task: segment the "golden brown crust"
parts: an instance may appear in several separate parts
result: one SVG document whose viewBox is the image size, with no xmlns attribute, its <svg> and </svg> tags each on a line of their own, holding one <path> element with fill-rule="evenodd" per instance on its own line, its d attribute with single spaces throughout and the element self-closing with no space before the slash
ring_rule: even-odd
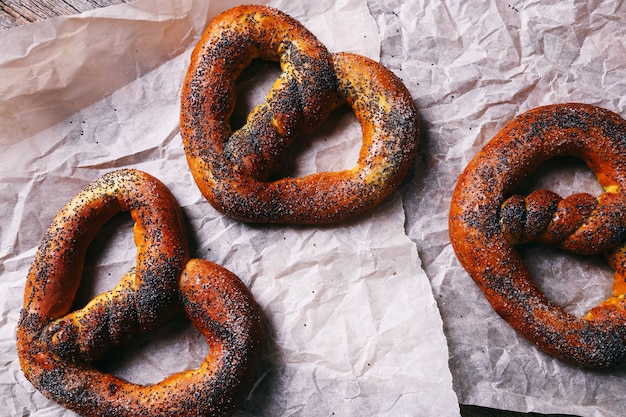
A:
<svg viewBox="0 0 626 417">
<path fill-rule="evenodd" d="M 624 299 L 624 280 L 626 276 L 626 141 L 626 122 L 616 114 L 604 109 L 584 104 L 570 103 L 536 108 L 515 118 L 474 157 L 460 177 L 452 198 L 449 223 L 451 241 L 461 263 L 479 286 L 496 311 L 513 327 L 542 349 L 570 363 L 590 367 L 605 367 L 624 361 L 626 357 L 626 303 Z M 615 271 L 614 295 L 579 319 L 550 302 L 534 283 L 513 245 L 532 240 L 555 244 L 566 250 L 584 254 L 606 252 Z M 557 155 L 568 155 L 580 158 L 595 172 L 606 191 L 597 198 L 586 194 L 577 194 L 564 199 L 549 191 L 537 191 L 525 197 L 510 195 L 521 180 L 541 163 Z"/>
<path fill-rule="evenodd" d="M 227 415 L 243 401 L 255 377 L 263 335 L 263 330 L 258 309 L 247 289 L 233 274 L 213 263 L 189 258 L 180 209 L 168 189 L 155 178 L 137 170 L 121 170 L 106 175 L 92 183 L 67 204 L 54 219 L 39 248 L 27 279 L 24 303 L 17 329 L 17 344 L 20 363 L 25 375 L 37 389 L 53 400 L 85 416 L 200 416 Z M 93 368 L 90 363 L 110 347 L 127 341 L 138 332 L 150 330 L 181 308 L 181 302 L 190 320 L 205 336 L 211 347 L 209 355 L 199 369 L 175 374 L 157 384 L 149 386 L 136 385 Z M 137 262 L 114 289 L 97 296 L 82 309 L 69 313 L 80 280 L 86 248 L 103 223 L 118 211 L 129 211 L 135 223 L 135 241 L 137 245 Z"/>
<path fill-rule="evenodd" d="M 360 56 L 344 53 L 331 55 L 302 25 L 283 13 L 267 7 L 245 6 L 230 10 L 213 21 L 194 51 L 182 92 L 181 119 L 181 132 L 189 165 L 200 190 L 210 203 L 221 212 L 242 221 L 253 222 L 314 224 L 336 222 L 361 213 L 373 207 L 385 198 L 399 185 L 413 162 L 419 137 L 419 119 L 410 94 L 398 78 L 379 64 Z M 351 105 L 362 128 L 364 141 L 356 168 L 339 172 L 323 172 L 300 178 L 286 178 L 270 181 L 283 159 L 285 150 L 297 136 L 319 125 L 337 103 L 344 101 Z M 283 72 L 265 102 L 254 109 L 244 127 L 231 134 L 228 121 L 234 105 L 234 83 L 241 69 L 257 56 L 266 59 L 280 59 Z M 263 56 L 257 54 L 256 48 L 266 52 Z"/>
</svg>

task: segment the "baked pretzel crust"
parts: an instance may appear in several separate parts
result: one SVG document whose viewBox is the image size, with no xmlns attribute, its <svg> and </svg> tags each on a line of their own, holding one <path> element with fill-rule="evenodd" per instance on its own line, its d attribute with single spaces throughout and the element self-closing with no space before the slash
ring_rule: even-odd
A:
<svg viewBox="0 0 626 417">
<path fill-rule="evenodd" d="M 607 367 L 624 361 L 626 357 L 626 290 L 626 122 L 614 112 L 585 104 L 567 103 L 536 108 L 516 117 L 475 156 L 460 177 L 452 197 L 449 221 L 451 242 L 460 262 L 476 282 L 496 311 L 514 328 L 543 350 L 567 362 L 588 367 Z M 581 318 L 577 318 L 550 302 L 533 281 L 514 245 L 531 240 L 554 244 L 566 250 L 582 254 L 605 253 L 616 274 L 612 296 Z M 587 194 L 577 194 L 564 199 L 548 191 L 538 191 L 526 197 L 510 195 L 522 179 L 542 163 L 557 155 L 568 155 L 582 159 L 596 175 L 605 192 L 596 198 Z"/>
<path fill-rule="evenodd" d="M 222 267 L 208 261 L 189 258 L 180 209 L 170 191 L 155 178 L 137 170 L 122 170 L 108 174 L 93 182 L 66 205 L 55 218 L 39 247 L 27 279 L 24 302 L 17 330 L 17 345 L 20 364 L 27 379 L 47 397 L 84 416 L 207 416 L 228 415 L 242 403 L 255 381 L 264 333 L 259 309 L 245 285 L 233 274 Z M 90 364 L 109 348 L 126 342 L 134 335 L 154 328 L 182 309 L 205 338 L 211 350 L 199 368 L 174 374 L 153 385 L 134 384 L 95 368 Z M 112 216 L 121 211 L 129 211 L 135 223 L 134 233 L 137 250 L 136 264 L 113 290 L 98 295 L 83 308 L 69 312 L 80 281 L 86 248 L 101 226 Z"/>
<path fill-rule="evenodd" d="M 282 12 L 261 6 L 243 6 L 227 11 L 212 22 L 194 51 L 182 91 L 181 106 L 181 132 L 189 165 L 200 191 L 217 210 L 238 220 L 248 222 L 314 224 L 337 222 L 362 213 L 378 204 L 396 189 L 413 163 L 419 138 L 419 118 L 410 94 L 399 78 L 379 64 L 367 58 L 347 53 L 330 54 L 302 25 Z M 322 172 L 299 178 L 272 179 L 283 159 L 285 150 L 295 138 L 320 124 L 334 107 L 346 102 L 351 106 L 362 127 L 363 142 L 356 168 L 337 172 Z M 265 102 L 256 107 L 249 116 L 247 125 L 232 133 L 229 122 L 235 101 L 234 83 L 241 70 L 256 57 L 280 61 L 283 72 Z"/>
</svg>

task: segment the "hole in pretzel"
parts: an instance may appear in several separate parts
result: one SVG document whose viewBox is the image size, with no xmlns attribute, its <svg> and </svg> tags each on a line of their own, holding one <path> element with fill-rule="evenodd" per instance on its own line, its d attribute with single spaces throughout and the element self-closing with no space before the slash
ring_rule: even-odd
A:
<svg viewBox="0 0 626 417">
<path fill-rule="evenodd" d="M 517 247 L 517 248 L 533 278 L 544 294 L 554 303 L 560 306 L 567 312 L 577 317 L 582 317 L 592 308 L 610 296 L 612 291 L 613 272 L 603 255 L 586 256 L 569 253 L 551 245 L 532 242 Z M 542 164 L 521 182 L 520 186 L 513 193 L 527 195 L 533 191 L 543 189 L 555 192 L 564 198 L 575 193 L 588 193 L 594 196 L 600 195 L 603 191 L 594 174 L 581 159 L 563 156 L 554 158 Z"/>
<path fill-rule="evenodd" d="M 313 132 L 297 139 L 287 152 L 286 162 L 281 170 L 277 173 L 277 177 L 303 177 L 314 173 L 327 171 L 334 172 L 350 169 L 356 166 L 362 142 L 362 133 L 361 128 L 352 111 L 348 106 L 344 105 L 333 111 L 324 123 Z"/>
<path fill-rule="evenodd" d="M 543 163 L 523 180 L 518 188 L 515 192 L 524 195 L 536 190 L 545 189 L 555 192 L 564 198 L 572 194 L 585 192 L 595 196 L 600 195 L 603 191 L 602 187 L 593 173 L 580 158 L 562 156 L 555 157 Z"/>
<path fill-rule="evenodd" d="M 198 368 L 209 352 L 209 348 L 204 337 L 198 332 L 184 316 L 180 314 L 150 332 L 135 335 L 127 344 L 109 349 L 104 356 L 93 363 L 96 368 L 103 372 L 109 373 L 133 383 L 143 385 L 149 385 L 157 383 L 175 373 Z"/>
<path fill-rule="evenodd" d="M 92 364 L 99 370 L 109 373 L 133 383 L 144 385 L 155 384 L 173 373 L 198 368 L 208 353 L 209 349 L 204 338 L 181 313 L 152 331 L 135 335 L 127 344 L 111 348 L 99 359 Z M 73 310 L 82 308 L 92 299 L 100 293 L 113 289 L 122 277 L 135 264 L 136 248 L 133 238 L 133 221 L 128 213 L 121 212 L 108 221 L 96 235 L 92 241 L 87 251 L 83 276 L 73 304 Z"/>
<path fill-rule="evenodd" d="M 266 101 L 267 95 L 275 81 L 279 78 L 281 71 L 278 63 L 259 59 L 255 59 L 249 66 L 244 69 L 236 81 L 236 93 L 237 95 L 234 109 L 230 119 L 231 128 L 234 131 L 245 125 L 248 116 L 254 107 Z"/>
<path fill-rule="evenodd" d="M 120 212 L 107 222 L 98 232 L 87 249 L 81 281 L 72 306 L 73 310 L 81 309 L 92 299 L 99 294 L 114 288 L 123 276 L 127 272 L 135 265 L 136 246 L 133 241 L 133 221 L 128 213 Z"/>
<path fill-rule="evenodd" d="M 592 308 L 608 298 L 611 294 L 614 273 L 602 255 L 578 255 L 566 252 L 554 246 L 532 242 L 517 247 L 533 279 L 549 300 L 563 308 L 567 312 L 579 318 L 584 316 Z"/>
</svg>

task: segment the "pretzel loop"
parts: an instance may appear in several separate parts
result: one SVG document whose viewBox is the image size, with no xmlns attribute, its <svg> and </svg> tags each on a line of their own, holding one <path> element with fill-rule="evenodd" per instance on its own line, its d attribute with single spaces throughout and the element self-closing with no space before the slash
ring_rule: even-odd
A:
<svg viewBox="0 0 626 417">
<path fill-rule="evenodd" d="M 232 136 L 223 149 L 233 172 L 251 177 L 260 181 L 268 179 L 280 162 L 284 151 L 298 134 L 306 133 L 321 123 L 331 111 L 336 83 L 330 53 L 315 37 L 298 22 L 278 10 L 260 6 L 240 6 L 226 11 L 211 21 L 193 52 L 183 94 L 184 99 L 181 120 L 182 128 L 189 126 L 190 133 L 185 142 L 186 152 L 193 157 L 201 157 L 205 152 L 205 146 L 222 147 L 221 141 L 231 135 L 230 118 L 236 98 L 235 82 L 242 71 L 256 58 L 279 62 L 282 70 L 281 74 L 274 84 L 265 102 L 257 106 L 249 116 L 247 124 Z M 205 135 L 215 135 L 220 141 L 206 143 Z M 216 165 L 221 161 L 211 161 Z"/>
<path fill-rule="evenodd" d="M 54 219 L 39 247 L 27 278 L 24 300 L 17 331 L 18 356 L 25 376 L 47 397 L 85 416 L 149 415 L 154 416 L 196 416 L 219 415 L 233 411 L 243 400 L 251 387 L 260 357 L 263 329 L 258 308 L 247 288 L 232 273 L 211 262 L 189 258 L 181 212 L 173 196 L 162 183 L 145 173 L 134 170 L 121 170 L 106 175 L 90 184 L 65 206 Z M 131 383 L 93 368 L 90 363 L 101 356 L 108 348 L 127 342 L 136 333 L 153 329 L 181 309 L 181 305 L 194 326 L 204 335 L 211 350 L 199 369 L 177 373 L 154 385 L 146 386 Z M 134 234 L 137 251 L 136 263 L 115 288 L 97 296 L 81 309 L 69 313 L 79 285 L 87 246 L 105 222 L 119 211 L 129 211 L 135 223 Z"/>
<path fill-rule="evenodd" d="M 527 112 L 515 118 L 474 157 L 460 177 L 452 197 L 449 222 L 451 242 L 460 262 L 476 282 L 494 308 L 509 324 L 542 349 L 568 362 L 589 367 L 606 367 L 626 360 L 626 208 L 626 122 L 615 113 L 589 105 L 570 103 L 541 107 Z M 532 240 L 554 244 L 566 250 L 581 254 L 604 253 L 615 272 L 613 294 L 582 318 L 576 318 L 549 301 L 533 281 L 514 245 Z M 521 180 L 543 162 L 557 155 L 567 155 L 581 158 L 596 175 L 605 192 L 596 198 L 588 194 L 575 194 L 563 199 L 555 193 L 544 190 L 536 191 L 526 196 L 509 196 Z"/>
<path fill-rule="evenodd" d="M 25 315 L 21 322 L 46 327 L 38 330 L 52 349 L 65 356 L 79 357 L 90 362 L 111 346 L 127 342 L 136 332 L 148 330 L 164 321 L 176 300 L 177 280 L 188 258 L 187 244 L 184 240 L 183 223 L 175 201 L 167 189 L 159 182 L 138 171 L 125 170 L 108 174 L 95 181 L 68 203 L 55 218 L 43 239 L 29 273 L 25 291 Z M 129 211 L 135 223 L 135 238 L 138 248 L 136 264 L 113 290 L 96 297 L 85 308 L 68 314 L 81 279 L 83 262 L 88 244 L 103 224 L 120 211 Z M 66 341 L 71 341 L 76 350 L 68 351 Z M 59 345 L 66 346 L 61 353 Z M 138 187 L 141 182 L 148 186 Z"/>
<path fill-rule="evenodd" d="M 314 224 L 336 222 L 361 213 L 373 207 L 389 195 L 399 184 L 409 170 L 416 152 L 419 133 L 419 119 L 409 92 L 398 78 L 379 64 L 360 56 L 344 53 L 331 55 L 321 43 L 297 21 L 277 10 L 261 6 L 240 6 L 227 11 L 212 21 L 192 54 L 191 63 L 182 89 L 181 108 L 181 133 L 189 165 L 195 181 L 205 198 L 219 211 L 241 221 L 254 222 Z M 346 101 L 352 107 L 363 131 L 363 145 L 357 166 L 353 169 L 337 172 L 323 172 L 300 178 L 283 178 L 272 181 L 284 157 L 285 151 L 295 138 L 310 131 L 323 122 L 333 108 Z M 233 133 L 229 123 L 235 100 L 235 81 L 241 71 L 254 58 L 280 61 L 282 73 L 264 102 L 252 110 L 245 126 Z"/>
</svg>

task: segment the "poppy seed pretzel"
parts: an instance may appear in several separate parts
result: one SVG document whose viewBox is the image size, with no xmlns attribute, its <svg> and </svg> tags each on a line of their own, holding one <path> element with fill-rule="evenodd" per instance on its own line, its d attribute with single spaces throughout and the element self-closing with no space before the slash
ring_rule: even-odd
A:
<svg viewBox="0 0 626 417">
<path fill-rule="evenodd" d="M 413 163 L 419 137 L 419 119 L 409 91 L 396 76 L 378 63 L 364 57 L 347 53 L 330 54 L 322 44 L 298 22 L 280 11 L 262 6 L 241 6 L 227 11 L 212 21 L 193 53 L 182 91 L 181 106 L 181 133 L 189 165 L 195 181 L 205 198 L 219 211 L 240 221 L 271 223 L 314 224 L 337 222 L 362 213 L 378 204 L 396 189 Z M 356 167 L 338 172 L 320 172 L 300 178 L 272 179 L 285 156 L 285 151 L 295 138 L 317 127 L 337 105 L 348 102 L 362 127 L 363 142 Z M 254 58 L 279 60 L 283 71 L 265 101 L 248 115 L 247 125 L 232 133 L 229 120 L 235 104 L 235 81 L 241 71 Z"/>
<path fill-rule="evenodd" d="M 66 205 L 54 219 L 38 249 L 27 279 L 23 307 L 17 329 L 17 345 L 20 364 L 27 379 L 47 397 L 84 416 L 112 417 L 117 416 L 221 416 L 233 412 L 246 397 L 255 379 L 264 333 L 259 311 L 250 293 L 237 277 L 222 267 L 208 261 L 189 258 L 180 208 L 167 188 L 152 176 L 137 170 L 121 170 L 107 174 L 90 184 Z M 183 308 L 192 323 L 206 338 L 211 350 L 198 369 L 176 373 L 153 385 L 134 384 L 95 368 L 90 364 L 109 348 L 126 342 L 135 334 L 153 329 Z M 120 211 L 129 211 L 135 223 L 134 234 L 137 251 L 136 263 L 115 288 L 97 296 L 80 310 L 69 312 L 80 282 L 86 249 L 92 239 L 107 220 Z"/>
<path fill-rule="evenodd" d="M 567 362 L 588 367 L 607 367 L 626 360 L 626 235 L 626 121 L 613 112 L 586 104 L 568 103 L 536 108 L 516 117 L 473 158 L 460 177 L 452 197 L 449 220 L 451 242 L 460 262 L 476 282 L 496 311 L 514 328 L 543 350 Z M 613 294 L 581 318 L 577 318 L 550 302 L 533 281 L 514 245 L 531 240 L 554 244 L 566 250 L 581 254 L 604 253 L 615 271 Z M 605 192 L 596 198 L 588 194 L 575 194 L 564 199 L 549 191 L 536 191 L 525 197 L 509 195 L 522 179 L 545 161 L 557 155 L 567 155 L 581 158 L 596 175 Z"/>
</svg>

